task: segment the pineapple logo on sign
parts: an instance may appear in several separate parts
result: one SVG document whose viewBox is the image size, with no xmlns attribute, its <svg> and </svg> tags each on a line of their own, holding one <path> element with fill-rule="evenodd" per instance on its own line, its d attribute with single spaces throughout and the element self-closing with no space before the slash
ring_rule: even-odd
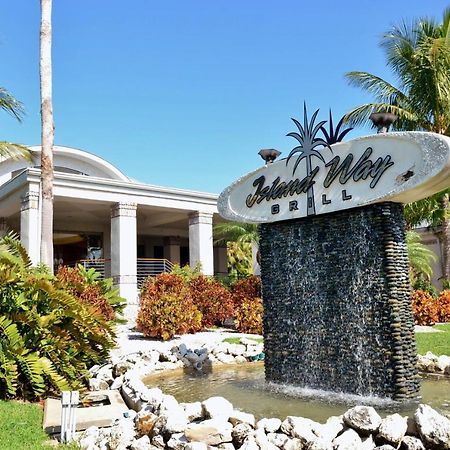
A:
<svg viewBox="0 0 450 450">
<path fill-rule="evenodd" d="M 292 119 L 298 129 L 298 132 L 291 132 L 286 135 L 292 137 L 300 143 L 291 150 L 286 160 L 286 167 L 294 155 L 298 154 L 292 173 L 294 175 L 300 162 L 306 160 L 306 171 L 307 177 L 313 180 L 319 170 L 319 166 L 312 169 L 312 161 L 314 157 L 319 159 L 325 164 L 327 164 L 322 154 L 315 148 L 319 147 L 326 148 L 333 154 L 333 152 L 328 142 L 321 138 L 317 137 L 317 133 L 322 129 L 326 121 L 322 121 L 314 125 L 319 109 L 312 115 L 310 123 L 308 121 L 306 103 L 304 103 L 304 122 L 303 127 L 299 121 L 293 118 Z M 309 183 L 306 193 L 307 195 L 307 216 L 316 215 L 313 183 Z"/>
</svg>

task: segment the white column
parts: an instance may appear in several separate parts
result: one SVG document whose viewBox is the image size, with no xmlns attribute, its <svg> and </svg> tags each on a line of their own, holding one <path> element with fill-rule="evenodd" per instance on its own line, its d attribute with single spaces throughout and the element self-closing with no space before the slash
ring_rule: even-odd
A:
<svg viewBox="0 0 450 450">
<path fill-rule="evenodd" d="M 252 258 L 253 274 L 255 275 L 259 275 L 261 274 L 260 270 L 260 266 L 258 260 L 259 245 L 257 243 L 253 242 L 252 243 Z"/>
<path fill-rule="evenodd" d="M 164 257 L 170 261 L 175 264 L 180 264 L 180 237 L 169 236 L 164 238 Z"/>
<path fill-rule="evenodd" d="M 111 211 L 111 275 L 113 279 L 114 285 L 118 287 L 120 295 L 127 300 L 127 307 L 125 313 L 127 319 L 133 321 L 136 319 L 138 305 L 137 286 L 137 235 L 136 212 L 137 205 L 134 203 L 124 203 L 120 202 L 112 206 Z"/>
<path fill-rule="evenodd" d="M 29 191 L 24 194 L 21 199 L 20 226 L 20 239 L 28 254 L 31 260 L 33 265 L 37 265 L 40 260 L 40 235 L 39 230 L 40 226 L 39 219 L 39 193 L 34 191 Z"/>
<path fill-rule="evenodd" d="M 189 215 L 189 249 L 190 263 L 191 267 L 195 267 L 200 261 L 202 273 L 206 275 L 214 275 L 214 269 L 213 242 L 212 214 L 203 212 L 194 212 Z"/>
</svg>

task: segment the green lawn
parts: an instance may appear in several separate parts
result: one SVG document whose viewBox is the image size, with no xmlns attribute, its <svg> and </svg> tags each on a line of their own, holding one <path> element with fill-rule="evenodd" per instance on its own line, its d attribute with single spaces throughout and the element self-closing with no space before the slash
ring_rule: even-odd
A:
<svg viewBox="0 0 450 450">
<path fill-rule="evenodd" d="M 435 328 L 444 331 L 439 333 L 416 333 L 416 337 L 418 353 L 423 355 L 429 351 L 436 355 L 450 355 L 450 324 L 442 324 L 440 325 L 435 325 Z M 240 338 L 232 338 L 224 338 L 224 342 L 235 344 L 239 344 Z M 254 340 L 258 342 L 262 342 L 263 338 L 255 338 Z"/>
<path fill-rule="evenodd" d="M 439 333 L 416 333 L 417 349 L 419 354 L 425 355 L 424 354 L 429 351 L 436 355 L 450 355 L 450 324 L 444 324 L 440 325 L 435 325 L 435 328 L 444 331 Z"/>
<path fill-rule="evenodd" d="M 1 450 L 39 450 L 44 449 L 48 450 L 55 447 L 50 441 L 49 436 L 43 431 L 42 426 L 43 410 L 38 404 L 22 403 L 14 401 L 0 401 L 0 446 Z M 76 449 L 78 446 L 66 446 L 60 445 L 55 448 L 63 450 Z"/>
<path fill-rule="evenodd" d="M 237 337 L 229 337 L 231 338 L 226 338 L 222 341 L 224 342 L 232 344 L 239 344 L 241 338 Z M 263 342 L 263 339 L 261 338 L 248 338 L 249 340 L 253 340 L 257 343 L 259 343 Z"/>
</svg>

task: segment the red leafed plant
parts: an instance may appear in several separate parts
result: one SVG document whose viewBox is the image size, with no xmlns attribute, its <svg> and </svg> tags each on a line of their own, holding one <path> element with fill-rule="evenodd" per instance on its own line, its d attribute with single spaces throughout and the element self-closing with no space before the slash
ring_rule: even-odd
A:
<svg viewBox="0 0 450 450">
<path fill-rule="evenodd" d="M 228 318 L 234 316 L 234 304 L 231 294 L 220 282 L 213 278 L 202 275 L 191 278 L 189 285 L 191 294 L 194 302 L 203 315 L 202 320 L 202 327 L 208 327 L 223 323 Z"/>
<path fill-rule="evenodd" d="M 450 290 L 445 290 L 440 293 L 440 294 L 436 301 L 436 302 L 438 306 L 438 321 L 441 322 L 450 322 Z"/>
<path fill-rule="evenodd" d="M 138 330 L 142 332 L 145 336 L 159 337 L 165 340 L 171 339 L 176 334 L 183 334 L 200 330 L 202 321 L 202 314 L 194 303 L 192 297 L 189 287 L 181 276 L 175 274 L 163 273 L 153 278 L 148 278 L 145 282 L 141 290 L 140 299 L 140 307 L 136 323 Z"/>
<path fill-rule="evenodd" d="M 439 306 L 438 301 L 431 296 L 428 292 L 420 290 L 413 290 L 411 296 L 413 313 L 415 322 L 418 325 L 433 325 L 437 322 L 439 322 Z"/>
<path fill-rule="evenodd" d="M 91 306 L 107 320 L 111 321 L 116 319 L 116 312 L 114 308 L 114 303 L 107 299 L 110 294 L 104 292 L 103 285 L 106 281 L 102 280 L 98 281 L 97 277 L 93 277 L 93 269 L 87 271 L 82 267 L 70 268 L 72 267 L 63 266 L 58 269 L 56 276 L 60 284 L 77 299 L 86 304 Z M 123 308 L 123 304 L 120 304 L 120 312 Z M 123 302 L 117 295 L 116 297 Z"/>
<path fill-rule="evenodd" d="M 260 278 L 256 276 L 251 276 L 235 283 L 232 289 L 232 294 L 236 312 L 236 329 L 240 332 L 249 333 L 262 334 L 263 316 L 263 305 L 261 295 L 261 285 Z"/>
</svg>

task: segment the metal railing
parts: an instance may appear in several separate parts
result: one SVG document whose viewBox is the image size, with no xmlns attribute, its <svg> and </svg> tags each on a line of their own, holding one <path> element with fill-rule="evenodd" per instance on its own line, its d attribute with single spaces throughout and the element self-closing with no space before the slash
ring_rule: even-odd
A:
<svg viewBox="0 0 450 450">
<path fill-rule="evenodd" d="M 166 272 L 172 272 L 173 265 L 170 261 L 166 259 L 144 258 L 137 258 L 137 282 L 138 288 L 141 288 L 146 278 L 150 276 L 155 276 L 161 273 Z"/>
<path fill-rule="evenodd" d="M 146 258 L 137 258 L 137 284 L 139 289 L 147 277 L 157 275 L 164 272 L 172 272 L 173 265 L 168 259 Z M 82 265 L 86 269 L 94 268 L 96 271 L 100 272 L 103 279 L 105 276 L 105 265 L 110 263 L 110 259 L 85 259 L 77 261 L 77 263 Z"/>
</svg>

